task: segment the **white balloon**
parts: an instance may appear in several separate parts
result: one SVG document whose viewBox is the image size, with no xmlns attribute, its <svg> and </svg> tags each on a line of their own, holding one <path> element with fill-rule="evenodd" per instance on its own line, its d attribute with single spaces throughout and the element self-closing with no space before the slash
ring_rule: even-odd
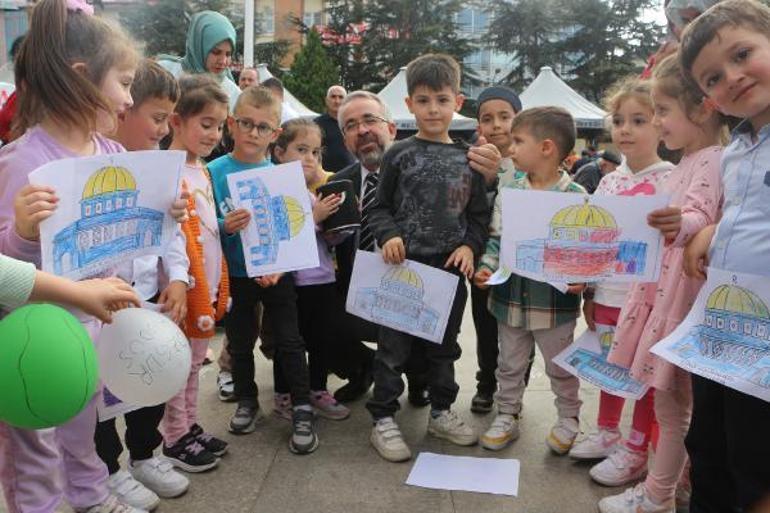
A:
<svg viewBox="0 0 770 513">
<path fill-rule="evenodd" d="M 191 365 L 191 353 L 188 340 L 178 326 L 161 314 L 146 309 L 128 308 L 114 313 L 112 324 L 105 324 L 97 340 L 101 378 L 111 393 L 125 402 L 138 406 L 152 406 L 166 402 L 180 391 L 187 381 Z"/>
</svg>

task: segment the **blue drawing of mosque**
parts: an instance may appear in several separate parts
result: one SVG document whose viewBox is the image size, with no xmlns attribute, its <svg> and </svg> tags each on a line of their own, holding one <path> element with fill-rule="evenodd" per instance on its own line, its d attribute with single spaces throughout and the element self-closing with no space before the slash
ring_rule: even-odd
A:
<svg viewBox="0 0 770 513">
<path fill-rule="evenodd" d="M 357 291 L 355 299 L 356 306 L 370 313 L 375 323 L 390 323 L 410 330 L 433 335 L 437 328 L 439 316 L 437 312 L 429 307 L 423 302 L 424 288 L 422 279 L 415 271 L 403 266 L 390 268 L 382 277 L 378 288 L 362 288 Z"/>
<path fill-rule="evenodd" d="M 580 378 L 601 387 L 605 387 L 606 390 L 621 391 L 638 394 L 645 385 L 631 377 L 628 369 L 608 362 L 607 359 L 614 335 L 614 331 L 608 331 L 601 334 L 600 339 L 601 355 L 580 347 L 568 356 L 567 362 L 578 371 Z"/>
<path fill-rule="evenodd" d="M 711 368 L 715 372 L 736 376 L 765 388 L 770 388 L 770 313 L 766 304 L 750 290 L 734 285 L 723 284 L 715 288 L 707 299 L 703 324 L 691 330 L 686 337 L 674 344 L 671 349 L 681 357 L 688 360 L 692 359 Z"/>
<path fill-rule="evenodd" d="M 255 177 L 237 181 L 237 198 L 241 203 L 250 202 L 258 238 L 257 244 L 249 248 L 252 265 L 257 266 L 273 264 L 277 261 L 280 242 L 289 240 L 297 236 L 303 228 L 307 215 L 299 202 L 294 198 L 287 196 L 272 196 L 262 180 Z"/>
<path fill-rule="evenodd" d="M 139 194 L 134 177 L 126 168 L 117 166 L 106 166 L 93 173 L 85 184 L 80 202 L 80 219 L 57 233 L 53 240 L 54 269 L 56 274 L 65 276 L 78 271 L 91 264 L 97 263 L 109 257 L 140 249 L 161 245 L 164 213 L 148 208 L 138 206 L 138 198 Z"/>
</svg>

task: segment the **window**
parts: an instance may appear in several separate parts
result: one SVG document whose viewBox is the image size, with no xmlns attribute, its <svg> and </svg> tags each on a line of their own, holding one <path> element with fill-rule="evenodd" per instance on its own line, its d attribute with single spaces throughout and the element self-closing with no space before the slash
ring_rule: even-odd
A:
<svg viewBox="0 0 770 513">
<path fill-rule="evenodd" d="M 750 335 L 752 331 L 752 329 L 753 323 L 750 321 L 745 321 L 744 324 L 744 333 L 748 335 Z"/>
<path fill-rule="evenodd" d="M 89 204 L 85 206 L 85 216 L 87 217 L 91 215 L 92 213 L 92 206 Z"/>
<path fill-rule="evenodd" d="M 256 31 L 260 34 L 271 34 L 275 32 L 275 15 L 274 2 L 262 2 L 258 2 L 256 21 Z"/>
<path fill-rule="evenodd" d="M 308 27 L 312 27 L 318 25 L 322 25 L 322 17 L 323 13 L 319 11 L 320 12 L 305 12 L 303 16 L 303 23 Z"/>
<path fill-rule="evenodd" d="M 717 319 L 717 328 L 721 330 L 722 329 L 724 328 L 725 323 L 724 318 L 721 318 L 721 317 Z"/>
<path fill-rule="evenodd" d="M 102 206 L 101 202 L 100 202 L 95 205 L 95 213 L 97 214 L 101 214 L 102 212 Z"/>
<path fill-rule="evenodd" d="M 473 29 L 473 11 L 470 9 L 463 9 L 456 14 L 456 22 L 458 30 L 464 32 L 471 32 Z"/>
</svg>

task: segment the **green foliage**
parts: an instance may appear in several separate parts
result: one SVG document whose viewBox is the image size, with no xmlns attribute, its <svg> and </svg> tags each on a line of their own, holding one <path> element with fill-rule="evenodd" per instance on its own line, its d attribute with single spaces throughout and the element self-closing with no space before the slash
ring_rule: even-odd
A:
<svg viewBox="0 0 770 513">
<path fill-rule="evenodd" d="M 280 70 L 281 62 L 288 53 L 290 48 L 291 43 L 286 40 L 279 40 L 271 42 L 254 44 L 254 60 L 255 64 L 265 63 L 271 71 L 276 77 L 280 78 L 282 74 Z"/>
<path fill-rule="evenodd" d="M 306 35 L 306 41 L 300 52 L 296 56 L 289 72 L 283 75 L 284 86 L 289 90 L 304 104 L 309 108 L 317 112 L 323 112 L 325 107 L 324 101 L 327 89 L 332 85 L 339 83 L 339 73 L 336 65 L 327 54 L 321 42 L 321 38 L 315 30 L 311 30 Z"/>
</svg>

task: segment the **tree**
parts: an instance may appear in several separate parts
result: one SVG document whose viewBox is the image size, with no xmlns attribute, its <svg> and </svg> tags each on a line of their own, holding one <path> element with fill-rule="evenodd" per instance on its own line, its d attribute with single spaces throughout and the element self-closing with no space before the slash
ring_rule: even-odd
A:
<svg viewBox="0 0 770 513">
<path fill-rule="evenodd" d="M 303 103 L 312 110 L 321 113 L 324 109 L 324 100 L 327 89 L 332 85 L 339 83 L 339 74 L 336 65 L 328 55 L 322 44 L 320 36 L 314 29 L 306 33 L 306 41 L 300 52 L 296 54 L 294 61 L 289 72 L 283 75 L 284 85 Z"/>
<path fill-rule="evenodd" d="M 363 39 L 366 35 L 366 28 L 364 0 L 337 0 L 328 3 L 326 10 L 327 18 L 327 25 L 322 36 L 327 53 L 338 67 L 340 76 L 340 83 L 349 90 L 369 89 L 374 71 L 363 51 L 362 44 Z"/>
</svg>

